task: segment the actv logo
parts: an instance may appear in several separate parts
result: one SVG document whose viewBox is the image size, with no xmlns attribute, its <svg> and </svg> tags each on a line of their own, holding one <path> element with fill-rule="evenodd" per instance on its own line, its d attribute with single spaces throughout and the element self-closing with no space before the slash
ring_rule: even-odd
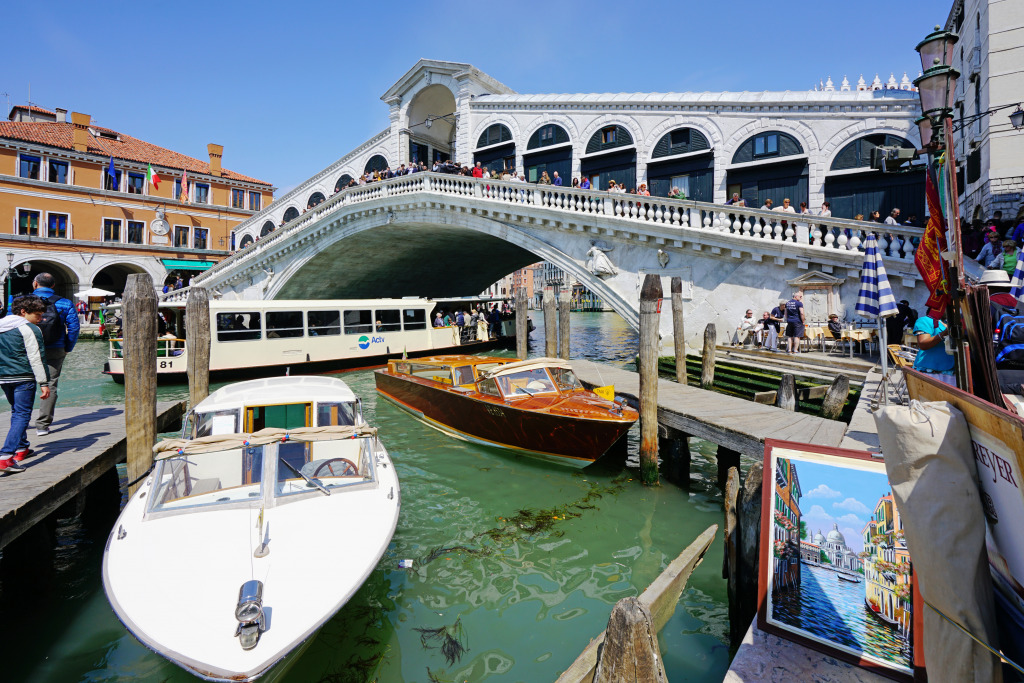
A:
<svg viewBox="0 0 1024 683">
<path fill-rule="evenodd" d="M 383 343 L 384 341 L 383 336 L 377 336 L 369 337 L 364 335 L 359 338 L 358 343 L 359 348 L 364 350 L 368 348 L 371 343 Z"/>
</svg>

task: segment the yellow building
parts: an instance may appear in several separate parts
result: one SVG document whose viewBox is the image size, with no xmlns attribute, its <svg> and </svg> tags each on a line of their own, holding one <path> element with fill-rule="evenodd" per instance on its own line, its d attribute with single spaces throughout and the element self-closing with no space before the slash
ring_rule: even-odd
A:
<svg viewBox="0 0 1024 683">
<path fill-rule="evenodd" d="M 912 568 L 905 540 L 901 518 L 891 493 L 881 497 L 876 505 L 872 519 L 867 523 L 862 531 L 864 540 L 865 601 L 874 614 L 882 620 L 895 625 L 905 632 L 909 631 L 912 618 Z"/>
<path fill-rule="evenodd" d="M 127 134 L 93 124 L 89 115 L 62 110 L 50 111 L 33 106 L 15 106 L 0 126 L 0 265 L 6 256 L 7 293 L 19 294 L 29 290 L 33 272 L 48 271 L 58 280 L 57 291 L 66 297 L 93 286 L 121 294 L 129 273 L 150 272 L 157 287 L 206 269 L 232 251 L 232 229 L 272 202 L 275 188 L 268 183 L 222 168 L 223 147 L 209 144 L 207 162 L 142 141 Z M 158 185 L 148 178 L 150 168 L 159 179 Z M 184 195 L 181 180 L 187 174 Z"/>
</svg>

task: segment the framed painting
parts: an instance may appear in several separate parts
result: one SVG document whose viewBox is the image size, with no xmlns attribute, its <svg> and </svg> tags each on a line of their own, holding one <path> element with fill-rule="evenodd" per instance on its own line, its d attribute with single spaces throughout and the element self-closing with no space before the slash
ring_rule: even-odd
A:
<svg viewBox="0 0 1024 683">
<path fill-rule="evenodd" d="M 759 628 L 900 681 L 923 677 L 920 598 L 914 586 L 913 564 L 904 539 L 902 522 L 891 493 L 882 459 L 869 453 L 781 441 L 766 440 L 765 453 L 759 581 Z"/>
</svg>

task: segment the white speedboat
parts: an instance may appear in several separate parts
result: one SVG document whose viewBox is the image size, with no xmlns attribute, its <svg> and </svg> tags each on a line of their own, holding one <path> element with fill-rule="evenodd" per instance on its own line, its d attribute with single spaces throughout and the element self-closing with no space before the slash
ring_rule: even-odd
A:
<svg viewBox="0 0 1024 683">
<path fill-rule="evenodd" d="M 188 439 L 165 440 L 156 446 L 156 465 L 126 505 L 107 540 L 103 563 L 103 585 L 115 613 L 133 635 L 149 648 L 204 680 L 241 681 L 276 677 L 290 666 L 315 634 L 359 589 L 387 549 L 396 527 L 400 504 L 399 484 L 392 462 L 373 428 L 363 423 L 359 404 L 343 381 L 331 378 L 297 377 L 253 381 L 225 387 L 201 402 L 190 415 Z M 261 427 L 248 434 L 238 426 Z"/>
</svg>

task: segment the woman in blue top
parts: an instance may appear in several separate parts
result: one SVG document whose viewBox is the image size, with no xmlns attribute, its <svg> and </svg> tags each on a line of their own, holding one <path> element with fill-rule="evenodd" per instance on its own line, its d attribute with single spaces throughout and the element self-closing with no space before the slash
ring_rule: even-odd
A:
<svg viewBox="0 0 1024 683">
<path fill-rule="evenodd" d="M 913 330 L 918 342 L 919 350 L 913 366 L 915 370 L 934 375 L 937 380 L 956 387 L 956 381 L 953 373 L 954 363 L 954 357 L 946 352 L 944 341 L 949 335 L 946 324 L 940 320 L 936 320 L 929 316 L 920 316 L 915 324 Z"/>
</svg>

